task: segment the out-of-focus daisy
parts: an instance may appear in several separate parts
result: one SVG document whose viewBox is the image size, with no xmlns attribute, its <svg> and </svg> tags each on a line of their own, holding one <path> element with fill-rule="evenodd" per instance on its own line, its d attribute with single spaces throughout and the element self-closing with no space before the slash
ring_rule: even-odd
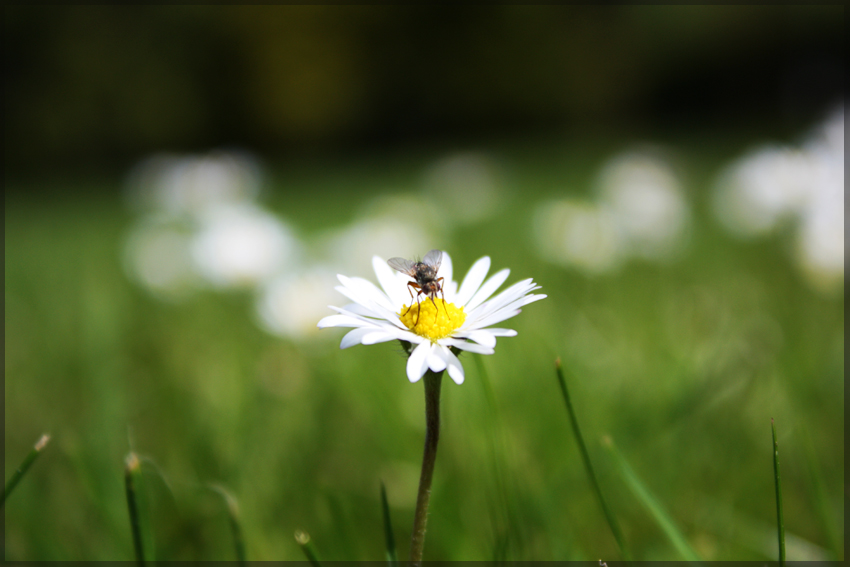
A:
<svg viewBox="0 0 850 567">
<path fill-rule="evenodd" d="M 205 155 L 192 155 L 156 154 L 139 163 L 128 176 L 127 183 L 128 198 L 132 206 L 141 209 L 153 209 L 167 212 L 173 215 L 199 214 L 210 208 L 254 200 L 260 191 L 261 171 L 257 160 L 250 154 L 243 152 L 212 152 Z"/>
<path fill-rule="evenodd" d="M 341 270 L 355 270 L 368 264 L 373 255 L 388 257 L 396 250 L 413 250 L 422 249 L 436 238 L 436 234 L 422 221 L 410 217 L 409 212 L 413 206 L 419 210 L 430 205 L 411 195 L 395 195 L 381 197 L 370 202 L 360 213 L 356 221 L 350 225 L 328 233 L 319 239 L 319 248 L 323 257 Z M 439 210 L 433 209 L 423 213 L 421 218 L 439 218 Z"/>
<path fill-rule="evenodd" d="M 500 187 L 502 173 L 494 160 L 484 153 L 470 152 L 449 155 L 437 161 L 427 168 L 423 177 L 423 192 L 427 200 L 443 204 L 438 218 L 449 217 L 454 224 L 469 224 L 478 222 L 492 216 L 500 207 L 503 197 Z"/>
<path fill-rule="evenodd" d="M 174 300 L 183 298 L 196 289 L 201 282 L 199 276 L 193 269 L 191 255 L 191 237 L 188 229 L 182 224 L 168 217 L 156 216 L 147 219 L 136 226 L 128 236 L 124 250 L 124 264 L 129 276 L 142 285 L 153 294 L 161 298 Z"/>
<path fill-rule="evenodd" d="M 764 234 L 774 229 L 784 221 L 792 219 L 803 208 L 809 195 L 812 181 L 814 163 L 809 155 L 792 148 L 767 147 L 748 154 L 724 170 L 718 180 L 714 203 L 720 221 L 733 233 L 743 236 Z"/>
<path fill-rule="evenodd" d="M 630 254 L 650 259 L 665 259 L 681 251 L 687 242 L 686 233 L 690 218 L 689 207 L 684 197 L 680 181 L 667 161 L 647 151 L 636 151 L 617 156 L 606 165 L 600 175 L 599 183 L 602 206 L 612 213 L 623 246 Z"/>
<path fill-rule="evenodd" d="M 475 262 L 460 285 L 453 280 L 453 267 L 449 254 L 432 251 L 425 259 L 435 260 L 442 289 L 435 296 L 412 298 L 407 288 L 412 278 L 394 270 L 380 257 L 374 256 L 372 262 L 380 287 L 365 279 L 338 275 L 341 285 L 335 288 L 353 302 L 341 308 L 330 306 L 337 314 L 323 318 L 318 324 L 318 328 L 337 327 L 354 327 L 343 337 L 340 347 L 345 348 L 358 344 L 368 345 L 397 339 L 410 345 L 406 371 L 410 382 L 417 382 L 428 369 L 436 373 L 447 370 L 450 377 L 459 385 L 464 381 L 464 370 L 456 355 L 459 350 L 492 355 L 497 337 L 516 336 L 515 330 L 489 327 L 518 314 L 521 307 L 547 296 L 530 292 L 540 288 L 530 279 L 521 281 L 493 296 L 509 275 L 509 269 L 501 270 L 485 281 L 491 262 L 486 256 Z"/>
<path fill-rule="evenodd" d="M 824 292 L 840 292 L 843 288 L 845 238 L 844 233 L 845 199 L 844 166 L 845 150 L 844 139 L 844 109 L 842 105 L 831 114 L 827 121 L 817 127 L 801 146 L 784 148 L 766 147 L 741 158 L 720 175 L 714 202 L 721 222 L 736 234 L 748 236 L 767 232 L 784 222 L 795 231 L 795 256 L 802 273 L 813 287 Z"/>
<path fill-rule="evenodd" d="M 195 235 L 192 245 L 193 257 L 198 270 L 214 286 L 222 288 L 255 285 L 276 273 L 296 256 L 298 241 L 290 229 L 275 216 L 255 206 L 242 205 L 229 207 L 220 207 L 202 216 L 200 231 Z"/>
<path fill-rule="evenodd" d="M 542 258 L 548 261 L 566 266 L 572 266 L 589 273 L 598 274 L 615 269 L 623 261 L 624 251 L 617 229 L 616 220 L 610 211 L 590 203 L 567 200 L 542 202 L 535 210 L 534 219 L 534 233 L 538 250 Z"/>
<path fill-rule="evenodd" d="M 336 295 L 332 288 L 336 280 L 334 272 L 322 266 L 315 266 L 306 270 L 284 274 L 267 282 L 261 290 L 256 304 L 257 314 L 264 329 L 274 334 L 296 339 L 311 335 L 317 332 L 315 321 L 326 313 L 328 303 L 334 301 Z"/>
</svg>

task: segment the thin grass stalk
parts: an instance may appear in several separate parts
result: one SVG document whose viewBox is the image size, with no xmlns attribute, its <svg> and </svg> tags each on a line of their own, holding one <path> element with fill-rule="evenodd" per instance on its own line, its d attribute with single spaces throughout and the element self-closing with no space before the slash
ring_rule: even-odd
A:
<svg viewBox="0 0 850 567">
<path fill-rule="evenodd" d="M 313 567 L 321 567 L 321 564 L 319 560 L 309 534 L 302 530 L 296 530 L 294 536 L 297 543 L 298 543 L 306 557 Z"/>
<path fill-rule="evenodd" d="M 382 480 L 381 485 L 381 496 L 386 547 L 386 554 L 387 562 L 389 567 L 397 567 L 398 563 L 398 559 L 396 546 L 391 522 L 389 506 L 385 485 Z"/>
<path fill-rule="evenodd" d="M 568 391 L 562 368 L 560 357 L 556 361 L 556 373 L 569 416 L 573 431 L 577 441 L 585 468 L 608 524 L 620 550 L 623 560 L 631 561 L 631 555 L 627 547 L 621 530 L 615 518 L 604 497 L 592 465 Z"/>
<path fill-rule="evenodd" d="M 831 504 L 828 498 L 822 471 L 819 466 L 815 451 L 809 434 L 804 435 L 806 456 L 806 461 L 813 498 L 816 504 L 821 523 L 834 559 L 841 557 L 843 548 L 840 532 L 835 520 L 835 516 L 831 508 Z"/>
<path fill-rule="evenodd" d="M 784 522 L 782 502 L 780 472 L 775 423 L 773 418 L 771 418 L 771 424 L 773 444 L 773 457 L 777 518 L 777 529 L 779 560 L 780 567 L 784 567 L 786 559 L 785 546 L 785 537 Z"/>
<path fill-rule="evenodd" d="M 125 485 L 131 529 L 136 559 L 139 565 L 144 565 L 146 557 L 141 516 L 139 503 L 138 492 L 141 481 L 141 472 L 140 461 L 138 457 L 134 452 L 130 452 L 127 457 L 125 463 Z"/>
<path fill-rule="evenodd" d="M 44 434 L 39 439 L 20 465 L 15 471 L 6 484 L 3 490 L 2 501 L 0 501 L 0 510 L 3 507 L 7 498 L 33 463 L 41 453 L 44 448 L 50 440 L 49 434 Z"/>
<path fill-rule="evenodd" d="M 497 562 L 507 560 L 509 548 L 512 544 L 516 544 L 516 550 L 521 556 L 524 545 L 523 534 L 521 530 L 521 523 L 517 521 L 517 507 L 514 496 L 515 492 L 508 489 L 508 478 L 501 465 L 501 461 L 498 456 L 507 454 L 507 447 L 502 423 L 500 419 L 493 389 L 484 362 L 484 355 L 473 355 L 488 405 L 493 416 L 495 427 L 487 428 L 493 467 L 493 476 L 504 514 L 505 529 L 501 528 L 493 513 L 493 527 L 495 534 L 495 543 L 491 560 Z"/>
<path fill-rule="evenodd" d="M 246 563 L 246 557 L 243 533 L 241 527 L 239 509 L 237 501 L 233 495 L 223 487 L 219 485 L 210 485 L 209 488 L 221 496 L 225 503 L 229 522 L 234 541 L 235 553 L 238 564 L 243 567 Z"/>
<path fill-rule="evenodd" d="M 436 457 L 440 426 L 440 395 L 443 372 L 436 373 L 428 369 L 424 376 L 426 424 L 426 433 L 424 446 L 422 467 L 416 505 L 410 552 L 410 567 L 418 567 L 422 561 L 433 473 Z"/>
<path fill-rule="evenodd" d="M 609 437 L 605 437 L 602 442 L 610 451 L 619 466 L 622 475 L 636 497 L 641 501 L 651 514 L 675 548 L 688 561 L 701 561 L 699 555 L 695 552 L 670 516 L 639 478 L 623 455 L 622 455 Z"/>
</svg>

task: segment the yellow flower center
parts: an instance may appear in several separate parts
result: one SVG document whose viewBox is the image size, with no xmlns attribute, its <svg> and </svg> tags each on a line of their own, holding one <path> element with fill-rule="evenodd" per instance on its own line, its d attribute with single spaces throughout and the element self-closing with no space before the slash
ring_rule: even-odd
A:
<svg viewBox="0 0 850 567">
<path fill-rule="evenodd" d="M 429 297 L 409 306 L 405 305 L 399 314 L 401 320 L 407 328 L 416 334 L 434 341 L 440 339 L 448 337 L 463 324 L 466 315 L 463 311 L 463 307 L 457 308 L 454 304 L 445 302 L 442 298 L 435 298 L 433 302 Z"/>
</svg>

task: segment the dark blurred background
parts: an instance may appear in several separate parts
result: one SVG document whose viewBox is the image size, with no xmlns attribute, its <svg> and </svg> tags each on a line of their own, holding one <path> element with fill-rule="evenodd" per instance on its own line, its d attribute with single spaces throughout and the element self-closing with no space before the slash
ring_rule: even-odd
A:
<svg viewBox="0 0 850 567">
<path fill-rule="evenodd" d="M 464 7 L 384 6 L 167 6 L 145 7 L 79 6 L 8 6 L 4 8 L 5 174 L 8 181 L 72 173 L 120 173 L 141 157 L 155 151 L 201 151 L 220 146 L 247 147 L 268 158 L 438 142 L 574 133 L 735 125 L 793 131 L 818 119 L 824 108 L 842 98 L 844 12 L 842 6 L 607 6 L 468 6 Z"/>
</svg>

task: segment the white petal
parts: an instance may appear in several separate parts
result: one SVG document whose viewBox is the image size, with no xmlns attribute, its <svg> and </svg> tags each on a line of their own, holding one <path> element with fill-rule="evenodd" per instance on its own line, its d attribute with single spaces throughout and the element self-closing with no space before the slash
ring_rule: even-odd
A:
<svg viewBox="0 0 850 567">
<path fill-rule="evenodd" d="M 370 328 L 357 328 L 347 333 L 343 338 L 340 344 L 340 348 L 343 349 L 359 344 L 361 344 L 361 340 L 364 335 L 374 332 L 374 330 Z"/>
<path fill-rule="evenodd" d="M 348 316 L 361 323 L 359 326 L 367 326 L 378 327 L 388 329 L 394 329 L 400 331 L 405 330 L 398 325 L 401 325 L 400 321 L 397 323 L 384 319 L 378 318 L 378 313 L 370 311 L 368 317 L 356 314 L 343 308 L 332 306 L 327 306 L 331 309 L 338 312 L 339 314 Z"/>
<path fill-rule="evenodd" d="M 346 278 L 347 281 L 343 282 L 345 286 L 354 291 L 359 295 L 367 298 L 371 301 L 391 311 L 396 309 L 390 298 L 373 283 L 371 281 L 357 277 Z"/>
<path fill-rule="evenodd" d="M 411 332 L 401 325 L 397 326 L 392 322 L 386 320 L 361 317 L 353 314 L 341 308 L 330 306 L 329 307 L 343 315 L 347 315 L 360 324 L 357 326 L 368 327 L 373 330 L 378 330 L 392 334 L 394 338 L 406 341 L 415 344 L 428 340 Z"/>
<path fill-rule="evenodd" d="M 457 293 L 457 282 L 453 281 L 447 281 L 443 283 L 442 291 L 445 297 L 445 299 L 448 303 L 452 303 L 459 306 L 458 302 L 456 301 Z"/>
<path fill-rule="evenodd" d="M 401 322 L 398 315 L 392 311 L 382 306 L 375 303 L 344 286 L 337 286 L 335 289 L 353 301 L 373 312 L 372 316 L 377 317 L 381 317 L 402 329 L 406 328 Z"/>
<path fill-rule="evenodd" d="M 443 372 L 446 368 L 446 360 L 443 352 L 443 348 L 438 345 L 432 348 L 428 357 L 427 360 L 428 367 L 434 372 Z"/>
<path fill-rule="evenodd" d="M 512 329 L 494 328 L 487 328 L 486 331 L 494 336 L 499 337 L 512 337 L 517 335 L 517 331 Z"/>
<path fill-rule="evenodd" d="M 454 346 L 460 349 L 480 354 L 493 354 L 494 350 L 490 348 L 475 343 L 462 340 L 448 338 L 450 339 L 442 339 L 438 342 L 445 346 Z"/>
<path fill-rule="evenodd" d="M 490 325 L 496 324 L 513 317 L 519 314 L 522 310 L 518 309 L 503 309 L 480 319 L 475 325 L 474 329 L 482 329 Z"/>
<path fill-rule="evenodd" d="M 354 314 L 367 317 L 374 317 L 375 313 L 356 303 L 349 303 L 344 306 L 343 309 Z"/>
<path fill-rule="evenodd" d="M 426 361 L 431 349 L 431 343 L 428 341 L 424 341 L 415 348 L 408 359 L 406 370 L 408 377 L 411 383 L 419 381 L 425 372 L 427 367 Z"/>
<path fill-rule="evenodd" d="M 459 385 L 464 382 L 464 370 L 462 365 L 459 360 L 449 349 L 445 347 L 446 363 L 449 375 L 455 383 Z"/>
<path fill-rule="evenodd" d="M 544 295 L 529 295 L 527 296 L 521 296 L 515 299 L 503 306 L 485 309 L 480 312 L 477 317 L 470 317 L 471 320 L 467 325 L 465 320 L 463 327 L 471 329 L 485 327 L 494 323 L 482 323 L 482 321 L 487 320 L 494 316 L 502 314 L 504 312 L 517 311 L 522 307 L 547 296 Z"/>
<path fill-rule="evenodd" d="M 466 338 L 476 342 L 483 346 L 491 348 L 495 347 L 496 343 L 496 336 L 487 331 L 483 330 L 474 330 L 466 334 Z"/>
<path fill-rule="evenodd" d="M 504 269 L 494 275 L 486 282 L 484 284 L 466 305 L 468 309 L 473 309 L 486 300 L 501 286 L 510 274 L 510 269 Z"/>
<path fill-rule="evenodd" d="M 443 252 L 442 257 L 442 263 L 438 273 L 439 276 L 444 278 L 443 286 L 447 287 L 452 280 L 453 274 L 453 266 L 452 261 L 449 255 L 445 252 Z M 448 297 L 447 293 L 447 301 L 451 301 Z"/>
<path fill-rule="evenodd" d="M 540 287 L 535 285 L 531 279 L 527 279 L 517 283 L 504 290 L 494 297 L 469 311 L 467 317 L 464 327 L 472 327 L 478 319 L 491 314 L 509 304 L 524 297 L 529 292 Z"/>
<path fill-rule="evenodd" d="M 485 256 L 476 261 L 470 269 L 464 279 L 460 287 L 454 302 L 458 306 L 464 306 L 478 289 L 489 271 L 491 261 L 489 257 Z"/>
<path fill-rule="evenodd" d="M 399 280 L 396 275 L 398 273 L 389 266 L 386 261 L 375 255 L 372 260 L 373 268 L 380 284 L 392 303 L 395 309 L 400 309 L 403 304 L 407 301 L 409 294 L 405 292 L 404 285 L 399 285 Z"/>
<path fill-rule="evenodd" d="M 347 315 L 329 315 L 320 320 L 317 325 L 321 329 L 332 327 L 360 327 L 368 324 L 357 318 Z"/>
<path fill-rule="evenodd" d="M 398 337 L 396 333 L 382 331 L 378 331 L 372 330 L 372 332 L 365 334 L 362 338 L 362 344 L 366 345 L 370 345 L 397 339 Z"/>
</svg>

